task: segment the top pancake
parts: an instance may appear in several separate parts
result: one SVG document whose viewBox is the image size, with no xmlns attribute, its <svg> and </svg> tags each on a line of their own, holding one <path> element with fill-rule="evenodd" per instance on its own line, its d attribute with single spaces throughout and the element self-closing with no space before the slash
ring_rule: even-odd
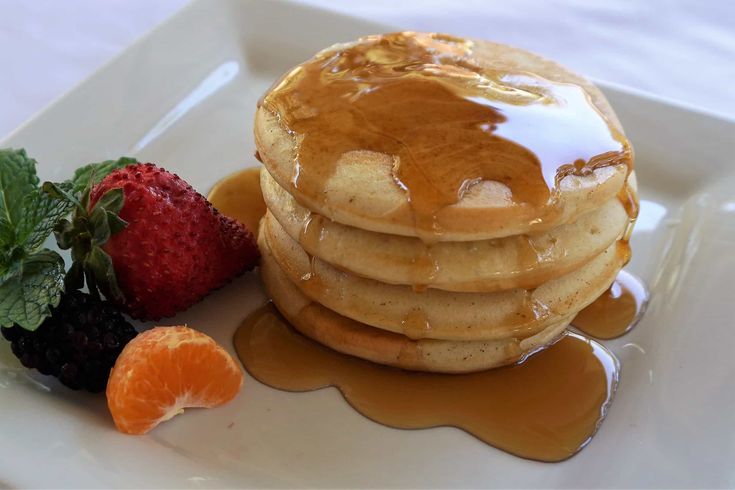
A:
<svg viewBox="0 0 735 490">
<path fill-rule="evenodd" d="M 620 194 L 632 164 L 631 150 L 618 121 L 601 92 L 589 82 L 554 63 L 517 48 L 481 41 L 470 41 L 433 34 L 399 33 L 363 38 L 354 43 L 331 47 L 285 75 L 265 96 L 256 113 L 255 134 L 259 155 L 273 177 L 306 207 L 340 223 L 372 231 L 423 238 L 427 241 L 461 241 L 487 239 L 545 230 L 570 221 Z"/>
</svg>

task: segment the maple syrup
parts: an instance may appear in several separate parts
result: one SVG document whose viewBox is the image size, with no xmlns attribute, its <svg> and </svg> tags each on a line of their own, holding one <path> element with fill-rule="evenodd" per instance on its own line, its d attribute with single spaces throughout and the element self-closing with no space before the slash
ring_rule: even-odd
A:
<svg viewBox="0 0 735 490">
<path fill-rule="evenodd" d="M 265 214 L 266 206 L 262 196 L 260 185 L 260 166 L 235 172 L 216 183 L 208 194 L 207 198 L 219 212 L 244 224 L 253 234 L 257 235 L 260 219 Z"/>
<path fill-rule="evenodd" d="M 304 337 L 289 326 L 270 302 L 251 314 L 237 331 L 234 340 L 239 357 L 250 374 L 263 383 L 278 389 L 293 391 L 308 391 L 335 385 L 354 408 L 367 417 L 385 425 L 399 428 L 458 427 L 491 445 L 521 457 L 543 461 L 560 461 L 574 455 L 591 439 L 605 415 L 617 385 L 619 366 L 615 357 L 600 344 L 575 334 L 568 334 L 548 348 L 529 357 L 521 364 L 478 373 L 453 375 L 412 372 L 379 365 L 336 352 Z M 225 209 L 230 216 L 242 216 L 255 227 L 261 216 L 262 196 L 257 181 L 257 169 L 246 169 L 223 179 L 213 190 L 215 206 Z M 630 300 L 613 286 L 601 302 L 606 312 L 614 312 L 620 300 L 630 312 Z M 406 335 L 420 337 L 422 332 L 431 328 L 419 311 L 404 323 Z M 627 292 L 635 286 L 625 278 L 631 277 L 623 272 L 617 280 Z M 617 252 L 629 256 L 630 250 L 627 242 L 621 242 Z M 604 334 L 587 324 L 588 333 L 603 338 Z M 318 281 L 312 264 L 307 281 Z M 645 298 L 638 288 L 636 298 Z M 531 311 L 539 306 L 528 304 Z M 234 196 L 226 200 L 221 196 Z"/>
<path fill-rule="evenodd" d="M 573 455 L 588 443 L 604 418 L 618 383 L 619 365 L 615 357 L 598 343 L 575 334 L 568 334 L 551 346 L 516 365 L 470 374 L 436 374 L 406 371 L 376 364 L 336 352 L 303 336 L 290 327 L 272 304 L 268 303 L 248 316 L 235 334 L 234 341 L 238 355 L 249 373 L 264 384 L 286 391 L 310 391 L 332 386 L 338 388 L 351 406 L 369 419 L 391 427 L 410 429 L 450 426 L 462 429 L 488 444 L 521 457 L 548 462 L 561 461 Z"/>
<path fill-rule="evenodd" d="M 514 248 L 516 253 L 516 267 L 510 272 L 504 272 L 508 277 L 503 280 L 490 276 L 486 279 L 452 283 L 456 286 L 463 286 L 465 291 L 478 292 L 491 292 L 516 288 L 532 288 L 573 270 L 554 267 L 554 262 L 562 260 L 567 252 L 556 247 L 557 238 L 542 240 L 536 235 L 523 234 L 488 241 L 501 248 L 500 241 L 513 242 L 505 246 Z M 434 251 L 435 244 L 419 242 L 420 247 L 414 257 L 408 258 L 400 264 L 401 269 L 409 271 L 408 280 L 416 292 L 424 292 L 428 287 L 437 283 L 437 278 L 441 270 L 440 258 Z M 320 256 L 334 252 L 335 241 L 331 241 L 324 249 L 323 244 L 331 232 L 332 221 L 316 212 L 309 212 L 301 227 L 298 242 L 309 254 Z M 629 236 L 628 230 L 632 230 L 631 222 L 623 235 Z M 465 250 L 471 256 L 476 256 L 475 250 Z M 525 280 L 518 280 L 519 275 L 527 276 Z M 337 263 L 331 263 L 334 267 L 341 268 Z M 354 271 L 349 271 L 354 274 L 363 275 Z"/>
<path fill-rule="evenodd" d="M 444 208 L 457 203 L 472 186 L 483 181 L 498 181 L 510 189 L 514 202 L 537 207 L 536 220 L 559 213 L 554 199 L 559 181 L 569 174 L 586 175 L 603 166 L 626 165 L 632 169 L 632 151 L 625 137 L 603 117 L 580 85 L 556 82 L 525 72 L 508 72 L 486 69 L 472 60 L 473 42 L 443 35 L 403 32 L 362 38 L 356 43 L 324 51 L 286 74 L 259 102 L 271 112 L 279 115 L 280 124 L 297 140 L 292 186 L 326 200 L 323 187 L 335 172 L 340 158 L 350 151 L 366 150 L 389 155 L 395 162 L 394 179 L 407 195 L 414 216 L 418 235 L 429 242 L 443 231 L 435 215 Z M 569 145 L 570 134 L 578 144 Z"/>
<path fill-rule="evenodd" d="M 623 335 L 631 330 L 636 324 L 644 312 L 648 301 L 648 294 L 644 283 L 634 275 L 621 270 L 610 288 L 591 304 L 579 312 L 572 322 L 573 326 L 586 334 L 599 339 L 612 339 Z"/>
<path fill-rule="evenodd" d="M 422 243 L 421 252 L 411 259 L 410 263 L 412 272 L 410 280 L 415 291 L 420 292 L 424 291 L 429 285 L 433 284 L 440 269 L 440 265 L 432 253 L 432 245 L 426 243 Z M 322 244 L 329 232 L 329 228 L 326 224 L 331 221 L 324 216 L 311 212 L 301 227 L 298 241 L 301 246 L 308 251 L 314 251 L 317 256 Z"/>
<path fill-rule="evenodd" d="M 292 185 L 310 195 L 327 197 L 323 187 L 335 172 L 341 157 L 350 151 L 367 150 L 387 155 L 396 163 L 393 171 L 396 184 L 406 192 L 419 236 L 426 242 L 425 254 L 415 257 L 414 289 L 421 291 L 435 279 L 438 265 L 430 246 L 443 231 L 435 216 L 444 208 L 458 203 L 473 186 L 485 180 L 507 185 L 514 203 L 535 208 L 534 220 L 543 220 L 560 212 L 556 199 L 561 179 L 569 175 L 588 175 L 598 168 L 623 164 L 632 170 L 632 151 L 625 137 L 602 116 L 581 86 L 548 80 L 526 72 L 512 73 L 489 70 L 472 61 L 473 42 L 435 34 L 397 33 L 364 38 L 357 43 L 323 52 L 286 74 L 260 101 L 297 141 Z M 447 426 L 458 427 L 490 445 L 522 457 L 542 461 L 562 461 L 586 446 L 605 416 L 618 383 L 619 365 L 615 357 L 599 343 L 572 332 L 516 365 L 470 374 L 438 374 L 404 371 L 341 354 L 298 334 L 270 303 L 250 314 L 233 337 L 238 355 L 251 376 L 274 388 L 292 391 L 310 391 L 332 386 L 340 390 L 349 404 L 366 417 L 390 427 L 411 429 Z M 645 302 L 623 272 L 609 291 L 577 316 L 575 326 L 589 334 L 603 338 L 621 333 L 639 317 Z M 253 231 L 265 210 L 257 179 L 237 174 L 214 187 L 209 199 L 223 212 L 252 224 Z M 552 256 L 553 244 L 539 244 L 530 236 L 518 236 L 520 263 L 532 271 Z M 629 259 L 628 235 L 638 211 L 636 193 L 626 184 L 618 196 L 628 212 L 631 225 L 615 251 Z M 313 213 L 303 226 L 299 240 L 316 250 L 326 231 L 324 218 Z M 523 307 L 507 322 L 520 324 L 549 314 L 545 306 L 534 301 L 529 291 L 524 291 Z M 403 334 L 419 339 L 433 328 L 419 309 L 402 319 Z M 301 278 L 303 287 L 323 288 L 312 256 L 310 270 Z M 569 145 L 570 134 L 579 145 Z M 517 332 L 519 339 L 530 332 Z"/>
</svg>

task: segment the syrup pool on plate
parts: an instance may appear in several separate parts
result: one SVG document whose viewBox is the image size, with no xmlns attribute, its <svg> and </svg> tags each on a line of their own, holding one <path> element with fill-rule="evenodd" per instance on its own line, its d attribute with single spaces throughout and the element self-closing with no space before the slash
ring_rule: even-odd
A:
<svg viewBox="0 0 735 490">
<path fill-rule="evenodd" d="M 264 384 L 287 391 L 310 391 L 332 386 L 337 387 L 353 408 L 370 419 L 391 427 L 410 429 L 451 426 L 463 429 L 486 443 L 521 457 L 550 462 L 563 460 L 575 454 L 591 439 L 605 415 L 617 385 L 619 366 L 614 356 L 598 343 L 575 334 L 567 334 L 554 344 L 520 364 L 471 374 L 436 374 L 406 371 L 373 363 L 336 352 L 297 333 L 278 312 L 272 304 L 268 303 L 249 315 L 236 332 L 234 342 L 238 354 L 248 372 Z"/>
<path fill-rule="evenodd" d="M 574 327 L 586 334 L 599 339 L 612 339 L 623 335 L 635 327 L 645 310 L 648 299 L 648 295 L 645 284 L 635 276 L 623 270 L 619 272 L 615 280 L 608 290 L 604 293 L 591 304 L 579 312 L 572 322 Z"/>
<path fill-rule="evenodd" d="M 575 454 L 587 444 L 603 420 L 617 386 L 620 368 L 617 359 L 601 344 L 577 334 L 567 334 L 551 346 L 516 365 L 470 374 L 437 374 L 414 372 L 383 366 L 342 354 L 320 345 L 296 332 L 278 312 L 272 304 L 268 303 L 249 315 L 236 332 L 234 340 L 239 357 L 250 374 L 264 384 L 287 391 L 309 391 L 335 386 L 341 391 L 351 406 L 370 419 L 392 427 L 412 429 L 446 426 L 458 427 L 491 445 L 521 457 L 550 462 L 563 460 Z M 586 325 L 590 335 L 603 337 L 605 332 L 628 332 L 644 309 L 646 297 L 644 284 L 622 270 L 612 287 L 577 317 L 580 330 Z M 257 180 L 260 168 L 251 168 L 234 174 L 220 181 L 208 196 L 214 206 L 232 217 L 241 217 L 255 231 L 264 210 L 263 200 Z"/>
<path fill-rule="evenodd" d="M 245 169 L 234 173 L 221 180 L 212 188 L 207 197 L 218 211 L 246 225 L 255 236 L 258 231 L 258 224 L 261 218 L 265 214 L 266 206 L 260 188 L 260 166 Z"/>
</svg>

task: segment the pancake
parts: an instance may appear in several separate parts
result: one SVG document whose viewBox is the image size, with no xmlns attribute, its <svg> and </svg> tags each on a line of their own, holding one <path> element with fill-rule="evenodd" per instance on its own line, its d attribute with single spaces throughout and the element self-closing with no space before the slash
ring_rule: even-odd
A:
<svg viewBox="0 0 735 490">
<path fill-rule="evenodd" d="M 262 255 L 260 271 L 267 293 L 279 310 L 294 328 L 304 335 L 337 351 L 374 362 L 404 369 L 444 373 L 460 373 L 484 370 L 516 362 L 552 342 L 562 335 L 571 319 L 571 315 L 531 337 L 523 339 L 476 341 L 412 340 L 402 335 L 374 328 L 340 315 L 309 299 L 290 281 L 274 259 L 261 233 L 259 240 Z"/>
<path fill-rule="evenodd" d="M 266 170 L 261 175 L 261 187 L 269 210 L 292 238 L 298 241 L 307 252 L 341 269 L 360 276 L 391 284 L 420 285 L 449 291 L 466 292 L 489 292 L 517 288 L 534 288 L 547 281 L 575 270 L 599 255 L 622 235 L 629 221 L 626 211 L 617 198 L 610 199 L 599 208 L 584 215 L 574 222 L 537 235 L 523 235 L 490 240 L 427 244 L 416 238 L 372 232 L 341 224 L 313 213 L 302 206 L 276 182 Z"/>
<path fill-rule="evenodd" d="M 315 257 L 309 257 L 296 241 L 289 236 L 271 215 L 267 214 L 261 225 L 261 233 L 273 256 L 283 271 L 305 296 L 340 314 L 371 326 L 417 338 L 430 338 L 448 340 L 480 340 L 529 337 L 577 312 L 589 304 L 609 287 L 628 256 L 628 247 L 618 241 L 581 268 L 571 273 L 543 284 L 535 290 L 516 289 L 492 293 L 460 293 L 431 289 L 418 293 L 408 286 L 390 285 L 344 272 Z"/>
<path fill-rule="evenodd" d="M 276 181 L 302 205 L 336 222 L 370 231 L 421 238 L 427 241 L 476 241 L 549 230 L 572 221 L 625 192 L 626 178 L 632 165 L 632 153 L 619 122 L 601 92 L 589 82 L 557 64 L 520 49 L 483 41 L 468 41 L 441 35 L 399 33 L 364 38 L 354 43 L 336 45 L 285 75 L 264 97 L 255 115 L 255 140 L 262 161 Z"/>
</svg>

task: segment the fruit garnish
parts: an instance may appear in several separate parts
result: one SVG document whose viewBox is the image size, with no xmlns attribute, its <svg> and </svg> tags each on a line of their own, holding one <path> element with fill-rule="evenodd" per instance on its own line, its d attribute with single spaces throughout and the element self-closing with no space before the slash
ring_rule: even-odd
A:
<svg viewBox="0 0 735 490">
<path fill-rule="evenodd" d="M 199 301 L 212 290 L 222 286 L 236 276 L 254 267 L 259 257 L 253 234 L 243 225 L 222 215 L 202 196 L 176 175 L 149 163 L 130 165 L 114 171 L 93 187 L 76 205 L 72 221 L 63 223 L 55 230 L 58 244 L 63 249 L 70 248 L 74 262 L 67 276 L 67 284 L 78 288 L 85 280 L 90 291 L 100 290 L 105 296 L 119 304 L 134 318 L 149 320 L 172 316 Z"/>
<path fill-rule="evenodd" d="M 51 307 L 58 305 L 64 286 L 64 261 L 58 253 L 42 246 L 54 227 L 61 218 L 67 215 L 73 206 L 72 201 L 55 199 L 40 189 L 36 169 L 36 161 L 28 156 L 24 150 L 0 149 L 0 327 L 17 327 L 34 331 L 51 313 Z M 79 170 L 73 179 L 57 185 L 59 190 L 74 196 L 84 180 L 94 174 L 98 180 L 124 160 L 128 162 L 133 160 L 123 159 L 119 161 L 87 165 Z"/>
<path fill-rule="evenodd" d="M 19 326 L 1 327 L 2 334 L 11 344 L 12 352 L 26 368 L 36 369 L 42 374 L 57 377 L 63 385 L 75 390 L 82 389 L 92 392 L 100 392 L 105 389 L 110 371 L 123 348 L 137 333 L 113 305 L 78 291 L 62 294 L 58 306 L 52 308 L 52 314 L 33 332 Z"/>
<path fill-rule="evenodd" d="M 161 423 L 183 412 L 184 408 L 212 408 L 226 403 L 235 397 L 240 390 L 243 380 L 242 371 L 235 360 L 209 336 L 185 326 L 157 327 L 141 333 L 124 347 L 111 373 L 107 387 L 108 405 L 116 426 L 120 431 L 130 434 L 144 434 Z"/>
<path fill-rule="evenodd" d="M 36 161 L 26 155 L 24 150 L 1 149 L 0 154 L 0 326 L 9 327 L 16 325 L 31 330 L 36 329 L 50 313 L 49 307 L 58 304 L 63 287 L 64 261 L 58 253 L 42 247 L 56 221 L 70 210 L 69 205 L 50 198 L 41 191 L 36 173 Z"/>
<path fill-rule="evenodd" d="M 151 164 L 140 164 L 132 157 L 81 166 L 67 182 L 39 184 L 35 161 L 22 150 L 0 149 L 0 331 L 23 366 L 57 377 L 67 387 L 97 392 L 107 389 L 112 416 L 122 431 L 142 433 L 186 407 L 208 407 L 222 404 L 236 395 L 242 382 L 242 372 L 232 358 L 209 337 L 185 327 L 155 328 L 130 347 L 125 346 L 138 334 L 115 307 L 122 306 L 135 318 L 155 319 L 181 311 L 255 264 L 260 256 L 252 234 L 244 226 L 219 214 L 210 203 L 179 177 Z M 59 248 L 71 250 L 72 263 L 67 272 L 61 255 L 41 246 L 53 230 Z M 77 291 L 86 285 L 90 294 Z M 127 353 L 124 359 L 117 360 L 121 352 Z M 117 364 L 117 375 L 110 373 Z M 100 291 L 109 301 L 101 300 Z"/>
</svg>

